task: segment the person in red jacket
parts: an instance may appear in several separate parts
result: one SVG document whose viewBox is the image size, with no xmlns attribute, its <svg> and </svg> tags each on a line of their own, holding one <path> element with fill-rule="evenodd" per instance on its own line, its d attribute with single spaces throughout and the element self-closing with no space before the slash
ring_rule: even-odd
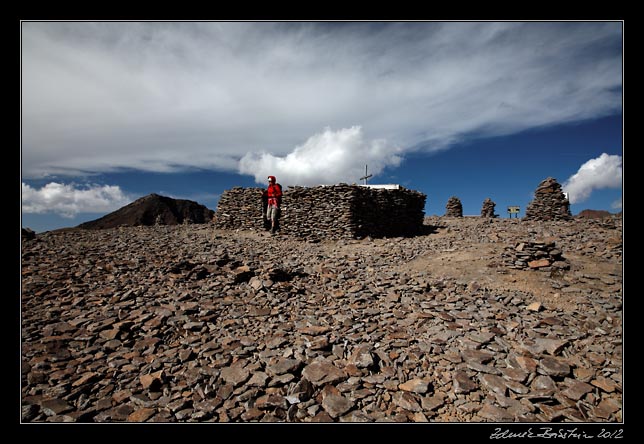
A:
<svg viewBox="0 0 644 444">
<path fill-rule="evenodd" d="M 275 176 L 268 176 L 268 182 L 269 184 L 267 189 L 264 193 L 267 200 L 266 220 L 270 221 L 271 226 L 270 230 L 273 235 L 279 228 L 279 220 L 282 197 L 282 188 L 280 184 L 276 182 Z"/>
</svg>

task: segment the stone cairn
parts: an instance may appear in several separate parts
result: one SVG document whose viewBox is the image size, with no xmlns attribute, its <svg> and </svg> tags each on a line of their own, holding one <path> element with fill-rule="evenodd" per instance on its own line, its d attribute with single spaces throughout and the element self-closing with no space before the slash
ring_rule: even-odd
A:
<svg viewBox="0 0 644 444">
<path fill-rule="evenodd" d="M 556 246 L 555 242 L 550 239 L 545 241 L 524 241 L 516 243 L 514 247 L 511 246 L 506 248 L 503 254 L 505 265 L 510 268 L 517 269 L 525 269 L 547 271 L 551 271 L 555 269 L 568 270 L 570 266 L 566 259 L 562 256 L 562 252 Z"/>
<path fill-rule="evenodd" d="M 490 198 L 486 198 L 483 203 L 481 211 L 481 217 L 490 218 L 495 218 L 499 216 L 495 214 L 495 205 L 496 205 Z"/>
<path fill-rule="evenodd" d="M 281 233 L 309 239 L 349 239 L 370 236 L 375 238 L 407 236 L 416 235 L 421 231 L 424 219 L 425 194 L 401 187 L 397 189 L 375 189 L 358 185 L 338 184 L 338 185 L 309 187 L 291 186 L 284 191 L 280 221 Z M 263 188 L 248 188 L 236 187 L 225 191 L 220 198 L 213 222 L 218 229 L 264 230 L 261 199 Z"/>
<path fill-rule="evenodd" d="M 529 220 L 551 221 L 556 220 L 572 220 L 572 215 L 570 209 L 570 203 L 564 194 L 561 190 L 561 186 L 553 177 L 549 177 L 540 183 L 534 194 L 535 194 L 534 200 L 529 203 L 527 207 L 524 219 Z"/>
<path fill-rule="evenodd" d="M 447 202 L 446 206 L 446 210 L 445 217 L 463 217 L 462 204 L 459 198 L 452 196 Z"/>
</svg>

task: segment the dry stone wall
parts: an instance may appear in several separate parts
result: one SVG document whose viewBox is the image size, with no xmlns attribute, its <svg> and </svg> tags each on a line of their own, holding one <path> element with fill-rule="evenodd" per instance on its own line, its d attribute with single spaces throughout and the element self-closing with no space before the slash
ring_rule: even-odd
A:
<svg viewBox="0 0 644 444">
<path fill-rule="evenodd" d="M 423 225 L 426 194 L 404 188 L 392 189 L 376 189 L 355 185 L 341 184 L 337 185 L 309 187 L 294 186 L 284 190 L 280 223 L 280 232 L 310 239 L 341 239 L 360 238 L 369 236 L 377 238 L 384 237 L 411 236 L 419 233 Z M 237 187 L 224 192 L 220 198 L 214 220 L 216 227 L 222 229 L 264 230 L 262 211 L 262 188 L 245 188 Z"/>
<path fill-rule="evenodd" d="M 254 187 L 250 188 L 234 187 L 234 188 L 224 191 L 219 200 L 217 209 L 213 218 L 213 220 L 217 228 L 226 229 L 256 230 L 263 230 L 262 203 L 262 198 L 263 188 Z"/>
</svg>

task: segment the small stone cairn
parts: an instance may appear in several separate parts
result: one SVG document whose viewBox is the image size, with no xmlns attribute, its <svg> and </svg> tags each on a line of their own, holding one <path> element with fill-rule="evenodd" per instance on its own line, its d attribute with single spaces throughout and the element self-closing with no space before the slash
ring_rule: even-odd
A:
<svg viewBox="0 0 644 444">
<path fill-rule="evenodd" d="M 448 199 L 446 206 L 446 210 L 445 217 L 463 217 L 462 203 L 459 198 L 453 196 Z"/>
<path fill-rule="evenodd" d="M 572 215 L 570 209 L 570 203 L 564 194 L 561 190 L 561 186 L 553 177 L 549 177 L 540 183 L 535 192 L 535 199 L 528 204 L 525 215 L 524 220 L 554 221 L 555 220 L 572 220 Z"/>
<path fill-rule="evenodd" d="M 495 214 L 495 208 L 496 204 L 489 198 L 486 198 L 483 203 L 481 211 L 481 217 L 488 218 L 495 218 L 499 216 Z"/>
<path fill-rule="evenodd" d="M 514 247 L 507 247 L 503 255 L 506 266 L 515 269 L 525 269 L 547 271 L 551 271 L 554 269 L 566 270 L 570 268 L 568 261 L 562 256 L 562 252 L 556 246 L 554 240 L 544 240 L 542 241 L 525 241 L 517 242 Z"/>
</svg>

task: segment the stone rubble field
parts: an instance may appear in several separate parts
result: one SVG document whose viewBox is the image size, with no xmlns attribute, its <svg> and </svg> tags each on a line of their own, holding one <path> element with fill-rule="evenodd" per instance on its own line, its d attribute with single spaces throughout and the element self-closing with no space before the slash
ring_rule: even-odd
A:
<svg viewBox="0 0 644 444">
<path fill-rule="evenodd" d="M 606 422 L 622 421 L 623 326 L 622 219 L 616 216 L 606 219 L 547 222 L 509 219 L 426 217 L 423 234 L 412 237 L 307 241 L 283 234 L 272 237 L 264 232 L 214 229 L 213 224 L 127 227 L 101 230 L 62 230 L 43 233 L 22 242 L 21 293 L 21 422 Z M 546 250 L 537 265 L 526 266 L 521 245 L 551 245 L 565 266 L 548 266 Z"/>
</svg>

